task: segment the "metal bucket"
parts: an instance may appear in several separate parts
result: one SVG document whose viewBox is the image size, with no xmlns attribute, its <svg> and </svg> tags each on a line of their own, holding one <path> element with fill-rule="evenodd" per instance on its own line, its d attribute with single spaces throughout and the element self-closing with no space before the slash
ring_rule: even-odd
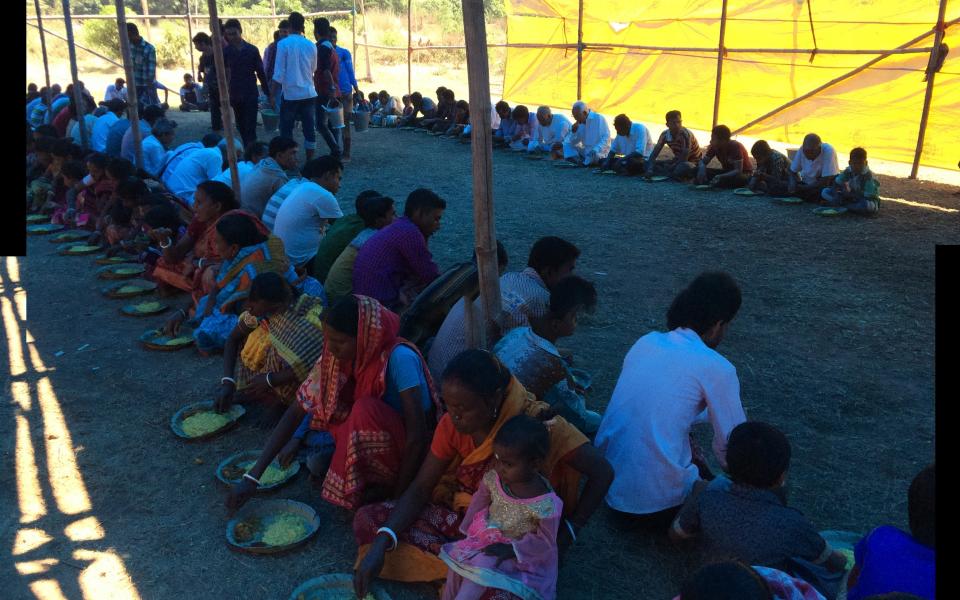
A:
<svg viewBox="0 0 960 600">
<path fill-rule="evenodd" d="M 328 126 L 332 129 L 339 129 L 344 127 L 344 117 L 341 103 L 333 97 L 324 107 L 328 121 Z"/>
<path fill-rule="evenodd" d="M 263 109 L 261 112 L 261 116 L 265 132 L 268 133 L 276 131 L 278 127 L 279 119 L 279 114 L 273 110 L 267 109 Z"/>
<path fill-rule="evenodd" d="M 366 111 L 355 111 L 353 113 L 354 131 L 359 132 L 367 130 L 370 120 L 370 112 Z"/>
</svg>

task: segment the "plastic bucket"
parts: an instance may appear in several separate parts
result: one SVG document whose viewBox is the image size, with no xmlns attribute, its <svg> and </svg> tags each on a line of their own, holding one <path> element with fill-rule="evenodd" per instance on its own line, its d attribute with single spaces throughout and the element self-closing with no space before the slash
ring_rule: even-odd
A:
<svg viewBox="0 0 960 600">
<path fill-rule="evenodd" d="M 265 132 L 272 132 L 277 130 L 279 121 L 279 114 L 273 110 L 267 109 L 261 110 L 261 115 Z"/>
<path fill-rule="evenodd" d="M 331 99 L 329 103 L 324 106 L 325 113 L 328 119 L 328 124 L 331 129 L 339 129 L 344 127 L 344 120 L 342 106 L 340 102 L 335 99 Z"/>
<path fill-rule="evenodd" d="M 370 120 L 370 113 L 367 111 L 357 111 L 353 113 L 354 130 L 358 132 L 367 130 Z"/>
</svg>

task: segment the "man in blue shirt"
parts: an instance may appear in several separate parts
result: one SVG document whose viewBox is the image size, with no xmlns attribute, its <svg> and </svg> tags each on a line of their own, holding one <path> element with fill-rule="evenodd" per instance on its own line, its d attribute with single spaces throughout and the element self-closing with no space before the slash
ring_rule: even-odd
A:
<svg viewBox="0 0 960 600">
<path fill-rule="evenodd" d="M 351 136 L 349 120 L 353 110 L 353 92 L 360 93 L 354 70 L 351 53 L 345 48 L 337 46 L 337 29 L 331 26 L 329 39 L 334 46 L 339 60 L 338 84 L 341 93 L 340 98 L 344 113 L 345 126 L 342 130 L 342 152 L 341 161 L 349 161 L 351 149 Z"/>
<path fill-rule="evenodd" d="M 236 116 L 237 126 L 245 147 L 256 140 L 256 133 L 259 93 L 257 86 L 257 78 L 268 95 L 270 94 L 268 81 L 264 71 L 262 60 L 258 48 L 242 39 L 242 29 L 238 19 L 228 19 L 224 25 L 223 32 L 228 45 L 223 51 L 225 68 L 228 81 L 230 102 Z"/>
</svg>

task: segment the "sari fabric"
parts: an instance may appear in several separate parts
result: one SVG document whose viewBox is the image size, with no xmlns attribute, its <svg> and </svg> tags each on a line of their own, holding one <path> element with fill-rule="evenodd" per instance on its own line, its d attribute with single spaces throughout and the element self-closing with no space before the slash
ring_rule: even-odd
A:
<svg viewBox="0 0 960 600">
<path fill-rule="evenodd" d="M 176 263 L 169 263 L 163 258 L 158 259 L 154 274 L 155 279 L 187 292 L 193 292 L 195 302 L 205 294 L 202 283 L 205 272 L 217 264 L 220 260 L 215 247 L 216 222 L 212 223 L 202 222 L 194 218 L 187 230 L 187 234 L 195 241 L 192 251 L 180 261 Z M 196 268 L 192 259 L 204 258 L 204 264 L 202 268 Z"/>
<path fill-rule="evenodd" d="M 509 385 L 506 397 L 493 428 L 484 441 L 463 456 L 456 456 L 433 491 L 432 502 L 425 506 L 411 526 L 398 534 L 400 542 L 397 549 L 387 554 L 380 577 L 405 582 L 427 582 L 446 578 L 447 566 L 438 557 L 441 547 L 462 537 L 460 529 L 464 515 L 481 483 L 484 474 L 493 467 L 493 440 L 502 425 L 513 416 L 525 414 L 536 418 L 549 410 L 548 404 L 538 401 L 514 378 Z M 550 436 L 550 452 L 544 463 L 544 471 L 563 504 L 563 512 L 566 516 L 576 510 L 581 474 L 564 463 L 563 459 L 571 452 L 590 441 L 560 416 L 546 422 Z M 376 530 L 386 522 L 395 505 L 392 501 L 364 506 L 358 510 L 353 523 L 354 533 L 359 549 L 356 565 L 363 559 L 376 535 Z M 449 415 L 445 415 L 436 429 L 434 443 L 435 447 L 439 437 L 449 437 L 448 446 L 467 448 L 453 427 Z"/>
</svg>

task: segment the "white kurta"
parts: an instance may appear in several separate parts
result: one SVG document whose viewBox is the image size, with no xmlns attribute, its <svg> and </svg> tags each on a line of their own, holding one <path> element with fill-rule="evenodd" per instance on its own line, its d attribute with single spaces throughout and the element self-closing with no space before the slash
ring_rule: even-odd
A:
<svg viewBox="0 0 960 600">
<path fill-rule="evenodd" d="M 610 146 L 610 131 L 606 119 L 599 113 L 592 111 L 588 115 L 586 122 L 579 125 L 574 132 L 572 127 L 564 142 L 564 158 L 580 157 L 588 165 L 593 164 L 608 155 Z"/>
<path fill-rule="evenodd" d="M 564 115 L 560 114 L 553 114 L 550 124 L 546 126 L 540 125 L 538 120 L 532 137 L 527 149 L 531 152 L 535 150 L 549 151 L 554 144 L 562 144 L 569 133 L 571 128 L 570 120 Z"/>
<path fill-rule="evenodd" d="M 634 153 L 638 153 L 645 157 L 649 156 L 654 146 L 652 139 L 648 130 L 643 124 L 633 122 L 628 136 L 617 135 L 613 141 L 610 151 L 611 153 L 626 156 Z"/>
</svg>

